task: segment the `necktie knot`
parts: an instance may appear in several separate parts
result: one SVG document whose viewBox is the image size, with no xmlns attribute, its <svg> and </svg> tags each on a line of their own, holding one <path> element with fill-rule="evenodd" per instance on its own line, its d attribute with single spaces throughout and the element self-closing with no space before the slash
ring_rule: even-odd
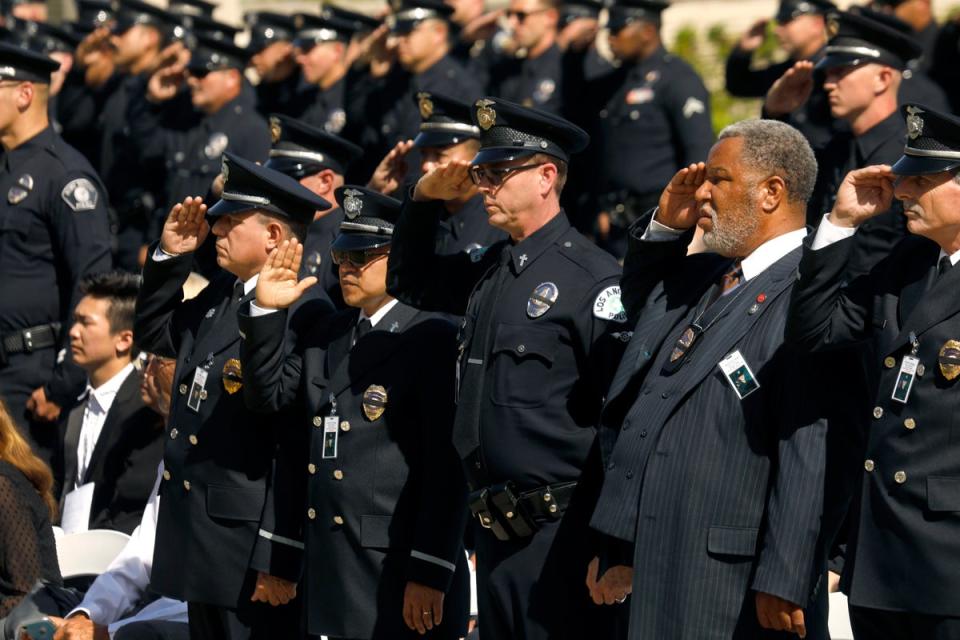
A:
<svg viewBox="0 0 960 640">
<path fill-rule="evenodd" d="M 233 288 L 233 293 L 232 297 L 233 301 L 238 302 L 241 300 L 244 295 L 244 284 L 241 280 L 237 280 Z"/>
<path fill-rule="evenodd" d="M 738 287 L 742 283 L 743 277 L 743 273 L 740 261 L 738 259 L 723 276 L 721 280 L 721 296 L 726 295 Z"/>
<path fill-rule="evenodd" d="M 371 321 L 367 318 L 362 318 L 358 323 L 356 329 L 356 333 L 355 342 L 360 340 L 364 336 L 372 329 L 372 325 Z"/>
<path fill-rule="evenodd" d="M 952 259 L 948 256 L 944 256 L 940 258 L 938 266 L 938 275 L 942 276 L 950 270 L 953 266 Z"/>
</svg>

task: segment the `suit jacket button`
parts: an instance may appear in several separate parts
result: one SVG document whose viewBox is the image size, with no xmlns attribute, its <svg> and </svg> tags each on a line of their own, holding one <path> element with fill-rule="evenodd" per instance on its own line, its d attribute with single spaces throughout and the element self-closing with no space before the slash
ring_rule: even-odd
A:
<svg viewBox="0 0 960 640">
<path fill-rule="evenodd" d="M 317 514 L 315 509 L 310 507 L 307 511 L 307 516 L 310 520 L 314 520 L 315 519 Z"/>
<path fill-rule="evenodd" d="M 197 446 L 196 445 L 198 444 L 198 439 L 196 435 L 191 434 L 188 439 L 191 445 Z"/>
<path fill-rule="evenodd" d="M 342 470 L 338 469 L 333 472 L 333 477 L 338 481 L 343 479 L 344 478 L 344 474 Z"/>
<path fill-rule="evenodd" d="M 880 419 L 884 416 L 884 411 L 882 407 L 877 406 L 873 410 L 873 417 L 876 419 Z"/>
<path fill-rule="evenodd" d="M 183 486 L 186 491 L 190 491 L 191 489 L 191 484 L 189 480 L 184 480 L 183 482 Z"/>
<path fill-rule="evenodd" d="M 864 464 L 864 468 L 867 472 L 871 472 L 874 471 L 875 467 L 875 462 L 871 459 L 867 459 Z"/>
<path fill-rule="evenodd" d="M 179 433 L 177 428 L 172 428 L 170 431 L 170 437 L 171 439 L 175 439 L 178 437 Z"/>
<path fill-rule="evenodd" d="M 893 368 L 896 364 L 896 360 L 893 356 L 889 356 L 885 358 L 884 363 L 885 367 L 889 369 L 889 368 Z"/>
<path fill-rule="evenodd" d="M 334 524 L 339 526 L 344 524 L 344 520 L 341 516 L 337 515 L 339 516 L 334 516 L 333 520 Z"/>
<path fill-rule="evenodd" d="M 897 471 L 894 476 L 894 479 L 897 484 L 904 484 L 907 479 L 906 473 L 903 471 Z"/>
<path fill-rule="evenodd" d="M 345 432 L 346 432 L 350 431 L 351 427 L 350 422 L 348 421 L 342 421 L 340 425 L 340 429 Z"/>
<path fill-rule="evenodd" d="M 178 390 L 181 395 L 185 395 L 187 392 L 187 385 L 185 384 L 180 384 Z"/>
<path fill-rule="evenodd" d="M 171 474 L 168 470 L 164 470 L 163 475 L 164 480 L 169 481 L 171 478 Z"/>
<path fill-rule="evenodd" d="M 322 417 L 320 416 L 314 416 L 312 420 L 312 424 L 316 427 L 321 427 L 322 425 Z"/>
<path fill-rule="evenodd" d="M 911 418 L 908 418 L 904 420 L 904 427 L 908 429 L 908 430 L 912 430 L 916 428 L 916 423 L 915 419 Z"/>
<path fill-rule="evenodd" d="M 316 472 L 317 468 L 315 464 L 313 463 L 309 463 L 308 466 L 308 473 L 313 476 Z"/>
</svg>

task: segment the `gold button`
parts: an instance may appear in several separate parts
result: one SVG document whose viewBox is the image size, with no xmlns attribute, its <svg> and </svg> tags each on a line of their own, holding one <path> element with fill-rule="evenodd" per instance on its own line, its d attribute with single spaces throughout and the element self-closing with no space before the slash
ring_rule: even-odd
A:
<svg viewBox="0 0 960 640">
<path fill-rule="evenodd" d="M 916 373 L 918 377 L 923 377 L 925 373 L 925 366 L 922 364 L 918 364 Z"/>
<path fill-rule="evenodd" d="M 867 459 L 864 464 L 864 467 L 867 472 L 870 472 L 874 471 L 875 467 L 875 463 L 872 459 Z"/>
<path fill-rule="evenodd" d="M 308 466 L 308 473 L 312 475 L 316 473 L 317 468 L 315 464 L 313 463 L 309 463 Z"/>
<path fill-rule="evenodd" d="M 183 482 L 183 486 L 186 491 L 190 491 L 191 489 L 191 484 L 189 480 L 184 480 Z"/>
<path fill-rule="evenodd" d="M 351 427 L 350 422 L 348 421 L 342 421 L 340 425 L 340 429 L 345 432 L 346 432 L 350 431 Z"/>
<path fill-rule="evenodd" d="M 896 365 L 896 361 L 894 357 L 890 356 L 889 356 L 884 359 L 884 364 L 886 368 L 892 368 Z"/>
<path fill-rule="evenodd" d="M 315 519 L 317 514 L 315 509 L 313 508 L 309 508 L 307 512 L 307 516 L 310 520 L 314 520 Z"/>
<path fill-rule="evenodd" d="M 904 420 L 904 427 L 910 430 L 911 430 L 915 429 L 916 425 L 916 420 L 912 418 L 908 418 Z"/>
<path fill-rule="evenodd" d="M 897 471 L 894 476 L 894 479 L 897 484 L 902 484 L 906 482 L 907 478 L 905 471 Z"/>
<path fill-rule="evenodd" d="M 208 397 L 208 392 L 206 389 L 202 389 L 199 395 L 201 400 L 206 400 Z"/>
<path fill-rule="evenodd" d="M 164 470 L 163 475 L 164 480 L 168 481 L 171 479 L 171 475 L 169 471 L 168 470 Z"/>
<path fill-rule="evenodd" d="M 181 384 L 178 389 L 179 389 L 179 393 L 182 395 L 185 395 L 187 391 L 187 385 L 185 384 Z"/>
<path fill-rule="evenodd" d="M 190 444 L 196 446 L 198 443 L 198 439 L 196 435 L 191 434 L 188 439 L 189 439 Z"/>
<path fill-rule="evenodd" d="M 341 516 L 337 515 L 339 516 L 334 516 L 333 520 L 334 524 L 339 526 L 344 524 L 344 520 Z"/>
<path fill-rule="evenodd" d="M 177 438 L 179 434 L 178 429 L 174 428 L 172 428 L 170 432 L 170 437 L 171 439 L 175 439 Z"/>
<path fill-rule="evenodd" d="M 320 416 L 314 416 L 312 420 L 313 425 L 316 427 L 321 427 L 322 425 L 322 417 Z"/>
<path fill-rule="evenodd" d="M 341 480 L 344 478 L 344 474 L 342 470 L 336 469 L 333 473 L 333 477 L 337 480 Z"/>
<path fill-rule="evenodd" d="M 882 407 L 877 406 L 873 410 L 873 416 L 875 419 L 879 419 L 883 417 L 884 413 L 884 411 Z"/>
</svg>

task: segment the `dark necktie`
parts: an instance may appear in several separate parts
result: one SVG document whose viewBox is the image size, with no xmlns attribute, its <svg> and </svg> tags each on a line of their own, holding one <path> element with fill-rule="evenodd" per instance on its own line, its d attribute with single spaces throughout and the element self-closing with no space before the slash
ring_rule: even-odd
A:
<svg viewBox="0 0 960 640">
<path fill-rule="evenodd" d="M 354 344 L 361 340 L 372 328 L 372 322 L 367 318 L 362 318 L 358 323 L 355 329 L 354 340 Z"/>
<path fill-rule="evenodd" d="M 950 256 L 943 256 L 940 260 L 938 266 L 938 277 L 942 277 L 953 268 L 953 264 Z"/>
</svg>

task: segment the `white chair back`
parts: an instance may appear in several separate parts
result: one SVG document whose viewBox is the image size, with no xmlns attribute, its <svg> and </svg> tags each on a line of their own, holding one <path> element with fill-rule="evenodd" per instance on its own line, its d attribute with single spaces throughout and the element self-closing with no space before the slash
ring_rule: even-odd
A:
<svg viewBox="0 0 960 640">
<path fill-rule="evenodd" d="M 94 576 L 102 574 L 131 538 L 126 533 L 110 530 L 91 530 L 56 536 L 57 551 L 61 574 L 64 579 L 82 576 Z"/>
</svg>

